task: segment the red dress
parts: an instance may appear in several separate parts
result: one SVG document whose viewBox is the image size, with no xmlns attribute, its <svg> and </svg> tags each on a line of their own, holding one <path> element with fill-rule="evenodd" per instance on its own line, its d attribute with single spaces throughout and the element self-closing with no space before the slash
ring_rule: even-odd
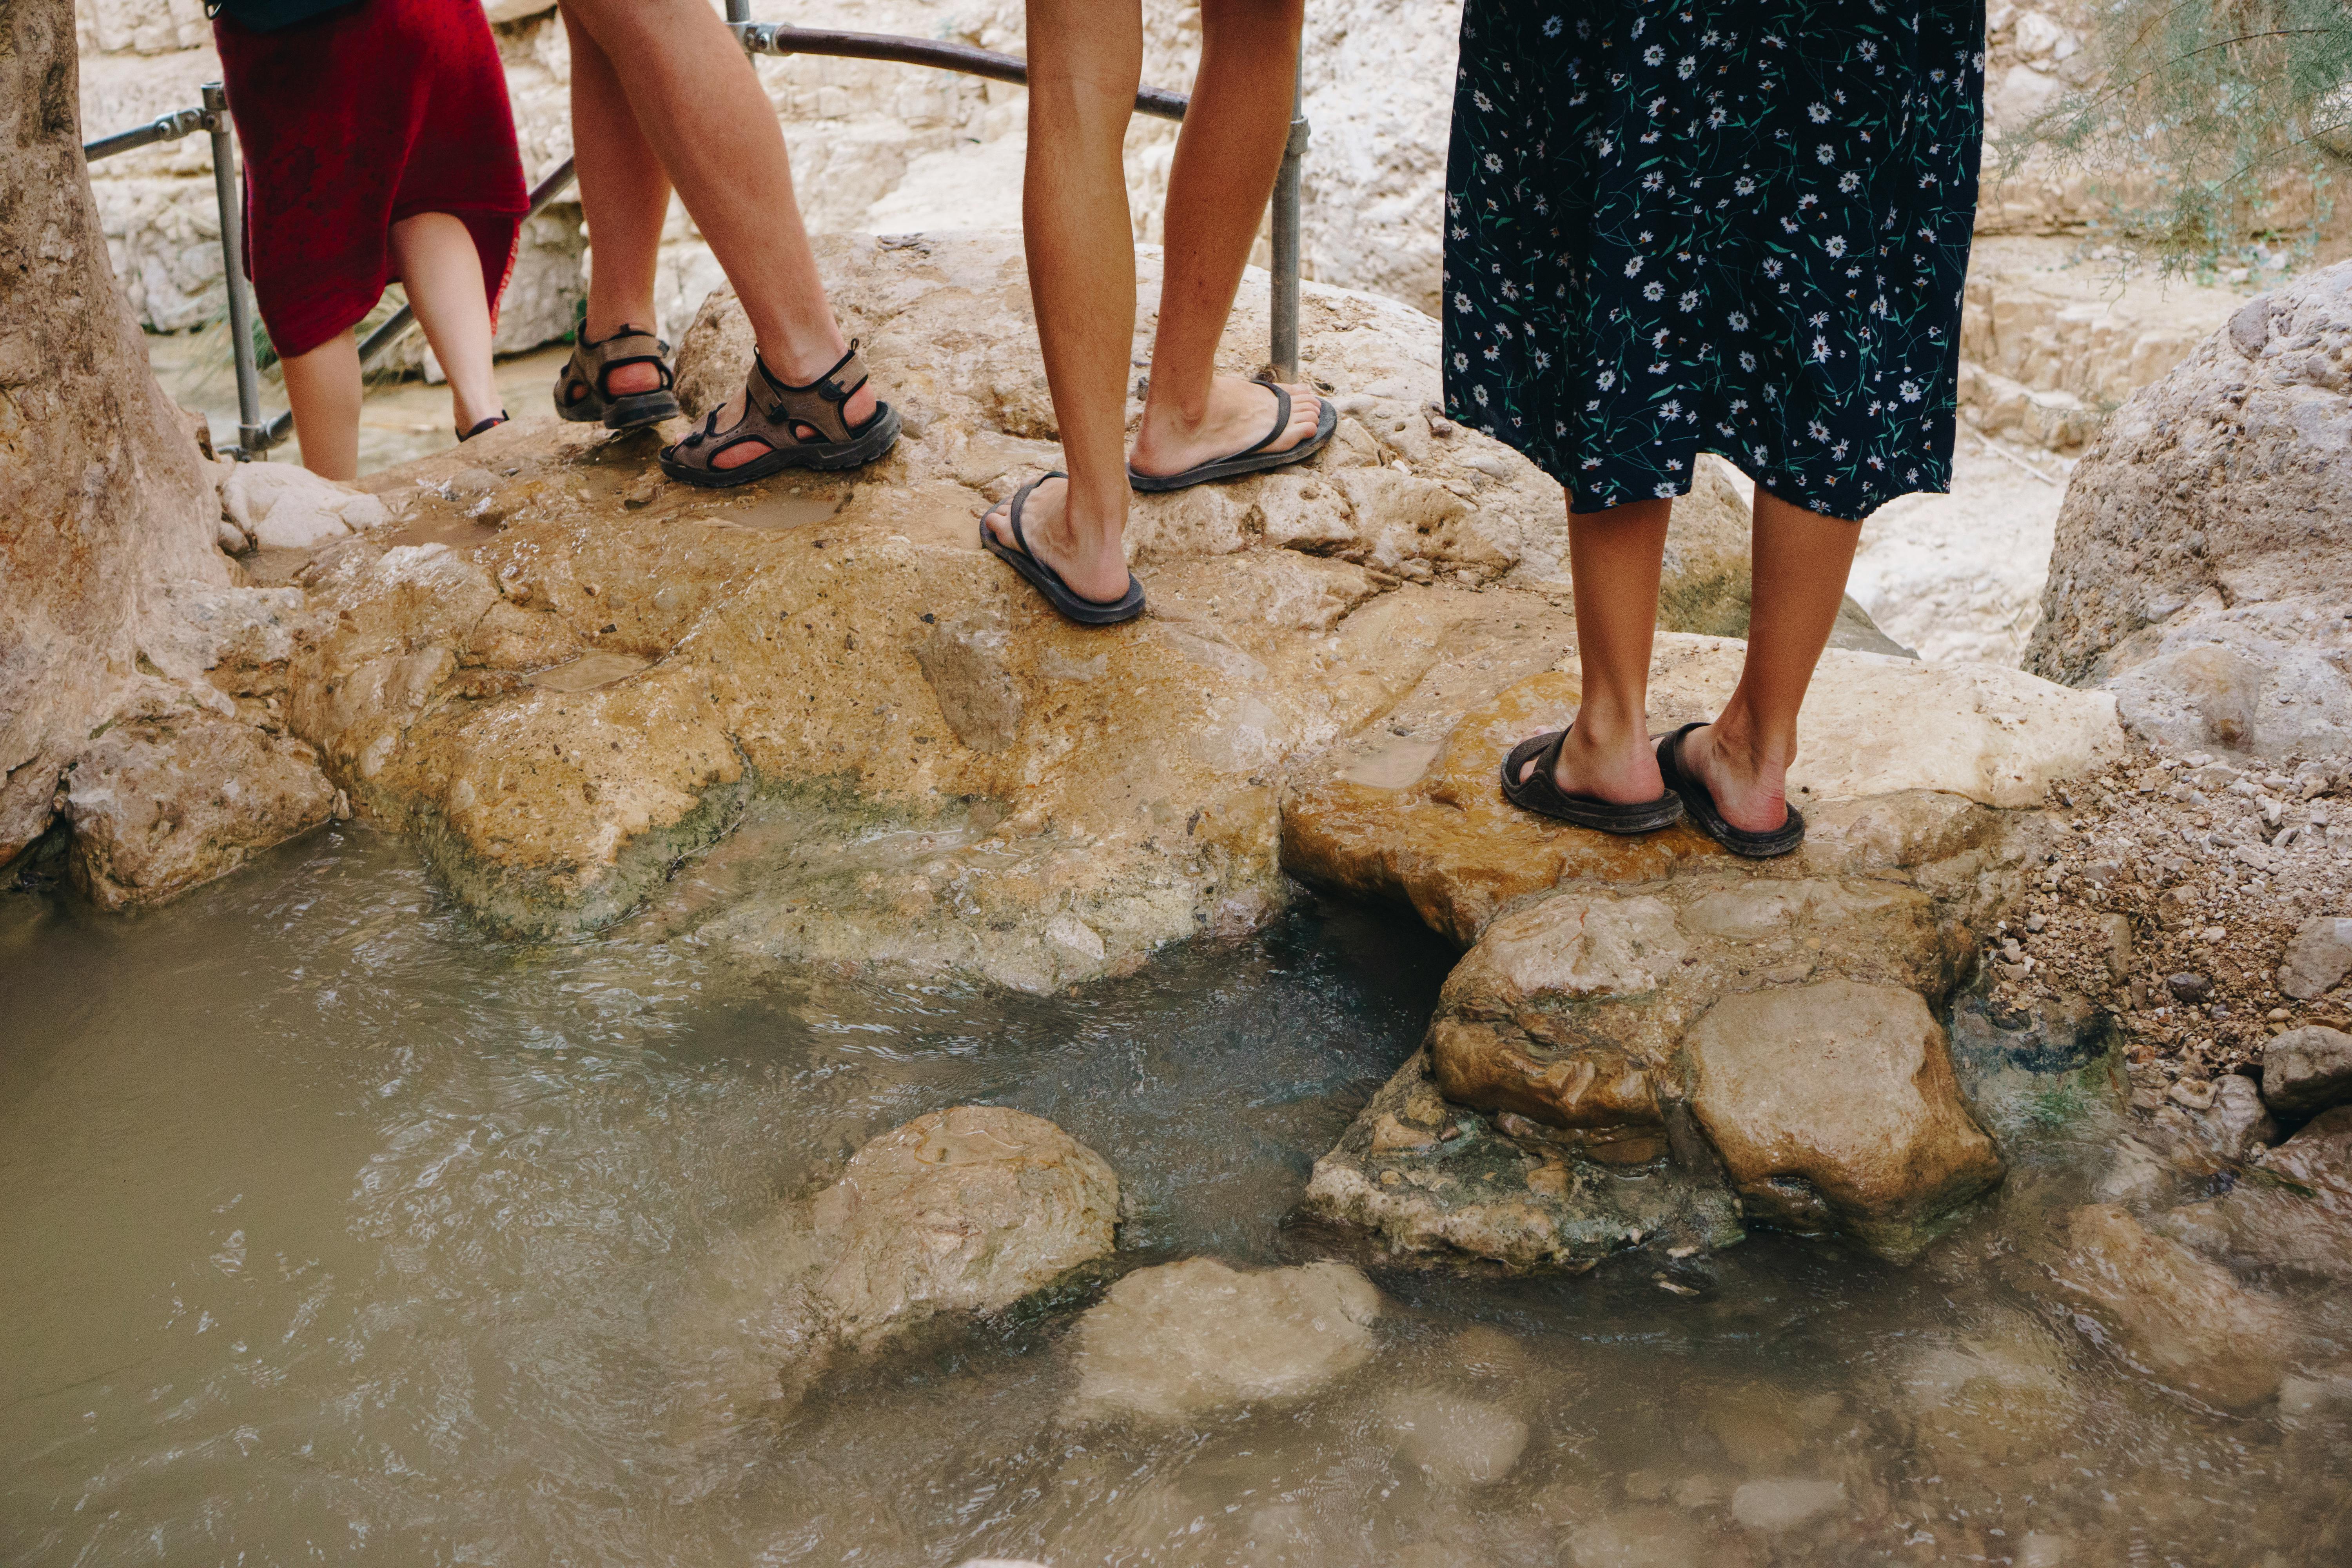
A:
<svg viewBox="0 0 2352 1568">
<path fill-rule="evenodd" d="M 527 199 L 503 70 L 478 0 L 366 0 L 352 8 L 268 34 L 251 32 L 223 15 L 213 23 L 231 110 L 243 153 L 246 268 L 272 343 L 283 358 L 305 353 L 361 321 L 395 277 L 388 239 L 391 224 L 423 212 L 448 213 L 465 223 L 478 250 L 493 322 L 513 261 Z"/>
</svg>

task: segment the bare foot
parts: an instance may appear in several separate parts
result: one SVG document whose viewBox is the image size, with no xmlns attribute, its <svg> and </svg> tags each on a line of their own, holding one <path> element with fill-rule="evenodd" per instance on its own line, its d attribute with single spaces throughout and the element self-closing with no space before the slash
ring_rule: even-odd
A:
<svg viewBox="0 0 2352 1568">
<path fill-rule="evenodd" d="M 1199 422 L 1189 422 L 1174 408 L 1148 405 L 1129 461 L 1138 472 L 1160 478 L 1234 455 L 1250 447 L 1266 436 L 1280 405 L 1267 385 L 1223 374 L 1213 380 L 1206 407 Z M 1291 418 L 1281 435 L 1265 449 L 1271 451 L 1287 450 L 1312 437 L 1320 420 L 1320 398 L 1310 386 L 1283 384 L 1291 399 Z"/>
<path fill-rule="evenodd" d="M 1080 530 L 1067 516 L 1068 482 L 1062 479 L 1050 479 L 1037 485 L 1022 507 L 1022 530 L 1033 558 L 1053 568 L 1077 596 L 1101 604 L 1115 604 L 1128 593 L 1129 573 L 1119 541 L 1121 529 L 1097 527 Z M 1013 537 L 1010 514 L 1011 496 L 990 510 L 982 521 L 1002 547 L 1018 552 L 1022 545 Z"/>
<path fill-rule="evenodd" d="M 1738 737 L 1720 734 L 1720 725 L 1709 724 L 1685 736 L 1678 753 L 1681 765 L 1706 786 L 1722 818 L 1734 827 L 1751 832 L 1772 832 L 1787 824 L 1786 780 L 1787 760 L 1774 761 L 1738 742 Z"/>
<path fill-rule="evenodd" d="M 1656 800 L 1665 793 L 1653 748 L 1644 732 L 1632 731 L 1612 741 L 1580 724 L 1572 726 L 1562 744 L 1554 774 L 1554 784 L 1564 794 L 1619 804 L 1642 804 Z M 1531 758 L 1520 771 L 1521 783 L 1532 775 L 1540 758 Z"/>
</svg>

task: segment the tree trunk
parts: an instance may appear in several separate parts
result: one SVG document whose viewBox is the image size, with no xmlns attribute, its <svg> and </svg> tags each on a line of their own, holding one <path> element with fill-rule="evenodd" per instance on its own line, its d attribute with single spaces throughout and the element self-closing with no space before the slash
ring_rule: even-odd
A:
<svg viewBox="0 0 2352 1568">
<path fill-rule="evenodd" d="M 51 821 L 60 774 L 139 673 L 141 629 L 163 611 L 171 585 L 228 584 L 231 571 L 215 545 L 219 510 L 211 482 L 178 413 L 153 381 L 142 338 L 116 287 L 80 148 L 78 59 L 72 0 L 0 0 L 0 866 L 16 857 Z"/>
</svg>

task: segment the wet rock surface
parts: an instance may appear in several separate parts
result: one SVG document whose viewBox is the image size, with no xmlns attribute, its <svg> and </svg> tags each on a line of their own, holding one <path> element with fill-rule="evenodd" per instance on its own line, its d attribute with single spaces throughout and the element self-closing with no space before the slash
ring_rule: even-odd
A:
<svg viewBox="0 0 2352 1568">
<path fill-rule="evenodd" d="M 843 1355 L 867 1351 L 944 1316 L 983 1313 L 1006 1308 L 1113 1250 L 1119 1203 L 1118 1177 L 1102 1158 L 1044 1119 L 999 1107 L 961 1106 L 918 1118 L 862 1145 L 834 1184 L 732 1237 L 709 1266 L 708 1280 L 674 1317 L 669 1332 L 676 1342 L 700 1347 L 699 1400 L 719 1421 L 740 1420 L 771 1400 L 797 1397 L 809 1381 Z"/>
<path fill-rule="evenodd" d="M 1571 717 L 1577 684 L 1560 668 L 1530 673 L 1498 648 L 1441 668 L 1370 731 L 1336 745 L 1296 773 L 1284 796 L 1284 865 L 1309 880 L 1407 905 L 1469 952 L 1448 983 L 1426 1041 L 1426 1065 L 1393 1079 L 1318 1170 L 1309 1202 L 1409 1251 L 1457 1247 L 1511 1262 L 1577 1260 L 1660 1231 L 1715 1245 L 1731 1224 L 1724 1200 L 1770 1224 L 1845 1232 L 1889 1258 L 1908 1258 L 2000 1175 L 2001 1162 L 1960 1100 L 1936 1012 L 1971 967 L 1978 935 L 2021 897 L 2050 827 L 2035 806 L 2050 785 L 2122 753 L 2110 709 L 2018 673 L 1833 652 L 1823 662 L 1806 711 L 1805 758 L 1790 784 L 1812 826 L 1802 852 L 1762 866 L 1736 862 L 1688 826 L 1631 840 L 1569 828 L 1516 811 L 1500 798 L 1493 771 L 1512 742 Z M 1736 676 L 1739 645 L 1713 637 L 1663 636 L 1653 676 L 1654 721 L 1705 718 Z M 1609 1170 L 1676 1172 L 1633 1204 Z M 1486 1129 L 1454 1145 L 1444 1127 Z"/>
<path fill-rule="evenodd" d="M 1330 1261 L 1292 1268 L 1243 1272 L 1212 1258 L 1196 1258 L 1128 1273 L 1078 1322 L 1074 1357 L 1078 1381 L 1065 1407 L 1066 1418 L 1079 1423 L 1127 1419 L 1150 1423 L 1189 1421 L 1239 1405 L 1280 1405 L 1321 1392 L 1364 1365 L 1374 1354 L 1381 1294 L 1359 1270 Z"/>
<path fill-rule="evenodd" d="M 237 869 L 253 856 L 329 820 L 336 797 L 308 745 L 211 712 L 184 710 L 115 724 L 89 746 L 67 775 L 65 816 L 73 832 L 68 865 L 75 885 L 101 909 L 119 910 L 158 903 Z"/>
</svg>

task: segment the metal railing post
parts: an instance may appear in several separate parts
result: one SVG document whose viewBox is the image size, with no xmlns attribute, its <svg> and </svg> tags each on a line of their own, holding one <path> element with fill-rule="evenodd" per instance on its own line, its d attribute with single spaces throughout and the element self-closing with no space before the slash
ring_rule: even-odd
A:
<svg viewBox="0 0 2352 1568">
<path fill-rule="evenodd" d="M 1271 224 L 1271 362 L 1278 379 L 1294 381 L 1298 373 L 1302 216 L 1301 212 L 1301 168 L 1309 136 L 1308 123 L 1303 113 L 1303 41 L 1302 58 L 1294 87 L 1294 106 L 1289 132 L 1272 199 Z"/>
<path fill-rule="evenodd" d="M 262 456 L 270 443 L 269 430 L 262 423 L 258 374 L 252 337 L 252 311 L 244 273 L 241 202 L 236 165 L 236 153 L 224 83 L 211 81 L 201 88 L 206 126 L 210 138 L 227 295 L 227 321 L 232 342 L 239 414 L 238 439 L 233 456 L 241 462 Z"/>
<path fill-rule="evenodd" d="M 725 8 L 727 21 L 730 27 L 738 29 L 739 41 L 744 45 L 747 55 L 752 52 L 748 40 L 743 38 L 740 31 L 741 26 L 751 21 L 751 10 L 750 0 L 726 0 Z"/>
</svg>

